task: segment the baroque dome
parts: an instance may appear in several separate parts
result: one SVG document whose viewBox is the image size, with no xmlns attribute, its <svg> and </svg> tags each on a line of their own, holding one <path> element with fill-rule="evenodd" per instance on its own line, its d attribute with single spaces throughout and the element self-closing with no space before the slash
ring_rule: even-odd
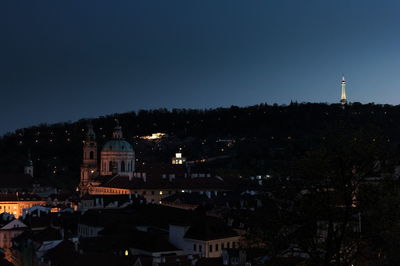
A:
<svg viewBox="0 0 400 266">
<path fill-rule="evenodd" d="M 118 125 L 114 130 L 113 134 L 113 138 L 107 142 L 105 144 L 102 149 L 102 152 L 132 152 L 134 151 L 132 145 L 123 139 L 122 128 Z"/>
<path fill-rule="evenodd" d="M 134 151 L 132 145 L 126 141 L 124 140 L 118 139 L 114 139 L 105 143 L 102 149 L 102 152 L 132 152 Z"/>
</svg>

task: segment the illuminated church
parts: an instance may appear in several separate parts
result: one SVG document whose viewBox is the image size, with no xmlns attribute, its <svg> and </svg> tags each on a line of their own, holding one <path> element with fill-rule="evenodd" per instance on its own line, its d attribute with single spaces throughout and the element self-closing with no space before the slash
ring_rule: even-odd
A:
<svg viewBox="0 0 400 266">
<path fill-rule="evenodd" d="M 112 135 L 112 139 L 105 143 L 101 150 L 99 160 L 98 157 L 98 150 L 95 133 L 91 125 L 89 126 L 83 148 L 83 162 L 81 168 L 81 180 L 78 189 L 81 196 L 88 195 L 110 195 L 133 194 L 139 195 L 144 198 L 149 202 L 160 203 L 163 198 L 179 193 L 196 193 L 203 194 L 208 196 L 215 195 L 220 191 L 227 191 L 226 185 L 222 178 L 206 173 L 197 171 L 192 167 L 188 167 L 186 160 L 181 153 L 177 153 L 170 164 L 146 164 L 139 169 L 135 169 L 135 153 L 131 144 L 124 140 L 121 127 L 116 126 Z"/>
<path fill-rule="evenodd" d="M 98 150 L 95 133 L 92 126 L 90 124 L 87 134 L 83 149 L 83 163 L 81 167 L 81 181 L 79 187 L 81 194 L 85 194 L 89 192 L 88 190 L 91 185 L 98 185 L 99 181 L 105 179 L 105 177 L 118 175 L 132 178 L 135 167 L 135 154 L 132 145 L 126 141 L 123 137 L 122 129 L 119 125 L 115 127 L 114 131 L 112 135 L 112 139 L 105 143 L 100 154 L 100 165 L 98 165 Z"/>
</svg>

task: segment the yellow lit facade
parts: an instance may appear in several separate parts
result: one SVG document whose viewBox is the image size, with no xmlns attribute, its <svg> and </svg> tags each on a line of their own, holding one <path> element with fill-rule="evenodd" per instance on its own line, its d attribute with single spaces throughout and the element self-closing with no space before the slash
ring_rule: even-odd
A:
<svg viewBox="0 0 400 266">
<path fill-rule="evenodd" d="M 24 212 L 24 209 L 26 209 L 30 208 L 34 206 L 39 206 L 37 205 L 44 206 L 46 203 L 46 201 L 0 201 L 0 213 L 2 213 L 6 212 L 10 214 L 14 215 L 15 218 L 18 218 L 22 216 Z"/>
<path fill-rule="evenodd" d="M 177 153 L 176 152 L 175 157 L 172 158 L 172 164 L 184 164 L 186 162 L 186 158 L 182 157 L 182 153 Z"/>
</svg>

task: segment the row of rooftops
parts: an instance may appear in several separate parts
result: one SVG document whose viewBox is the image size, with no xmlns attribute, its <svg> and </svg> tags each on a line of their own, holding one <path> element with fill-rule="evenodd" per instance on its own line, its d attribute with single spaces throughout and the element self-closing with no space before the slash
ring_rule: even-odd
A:
<svg viewBox="0 0 400 266">
<path fill-rule="evenodd" d="M 18 192 L 16 193 L 0 193 L 0 202 L 8 202 L 27 201 L 42 201 L 43 199 L 37 195 L 36 194 L 28 193 L 24 193 Z"/>
<path fill-rule="evenodd" d="M 56 260 L 62 257 L 68 263 L 74 260 L 80 260 L 88 259 L 93 254 L 100 254 L 110 256 L 116 255 L 115 260 L 125 259 L 131 263 L 137 259 L 133 253 L 132 249 L 146 253 L 171 253 L 167 257 L 159 258 L 163 263 L 167 263 L 170 256 L 172 264 L 159 264 L 160 265 L 187 265 L 176 263 L 178 261 L 186 262 L 188 257 L 192 259 L 197 255 L 185 256 L 177 256 L 172 254 L 180 254 L 184 252 L 169 241 L 168 232 L 170 226 L 182 226 L 188 228 L 184 236 L 186 238 L 206 241 L 216 239 L 238 237 L 238 234 L 221 220 L 214 217 L 209 217 L 201 213 L 193 211 L 187 211 L 156 205 L 143 203 L 120 209 L 113 209 L 91 210 L 87 211 L 82 214 L 76 213 L 68 213 L 62 214 L 50 213 L 40 216 L 29 216 L 24 218 L 24 223 L 28 226 L 23 233 L 16 237 L 13 241 L 17 250 L 23 250 L 30 242 L 37 248 L 36 252 L 46 259 Z M 97 236 L 74 239 L 80 225 L 101 228 Z M 105 259 L 109 265 L 114 265 L 112 260 Z M 139 228 L 146 225 L 146 231 Z M 151 257 L 143 260 L 151 262 Z M 88 265 L 92 265 L 93 261 Z"/>
<path fill-rule="evenodd" d="M 127 176 L 123 176 L 117 175 L 112 177 L 107 181 L 100 186 L 113 188 L 134 189 L 198 189 L 227 189 L 231 188 L 221 179 L 217 178 L 205 178 L 187 179 L 179 178 L 171 180 L 172 179 L 154 178 L 148 178 L 144 179 L 138 178 L 130 178 Z"/>
</svg>

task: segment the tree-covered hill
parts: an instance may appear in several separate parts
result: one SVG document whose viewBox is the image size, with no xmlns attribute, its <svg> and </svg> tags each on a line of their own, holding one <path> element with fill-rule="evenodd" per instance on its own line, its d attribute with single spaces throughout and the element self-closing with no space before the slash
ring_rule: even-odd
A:
<svg viewBox="0 0 400 266">
<path fill-rule="evenodd" d="M 78 183 L 82 143 L 89 122 L 93 124 L 100 147 L 110 137 L 117 120 L 123 128 L 125 138 L 134 145 L 139 164 L 145 162 L 167 162 L 180 147 L 189 161 L 225 155 L 229 159 L 209 163 L 210 167 L 223 174 L 242 175 L 264 173 L 278 169 L 287 161 L 318 145 L 324 140 L 343 134 L 362 132 L 369 135 L 372 142 L 376 137 L 390 142 L 395 149 L 400 141 L 400 106 L 352 103 L 344 108 L 338 104 L 302 103 L 292 103 L 288 106 L 263 104 L 245 107 L 235 107 L 200 110 L 186 109 L 172 109 L 144 110 L 80 120 L 72 123 L 45 124 L 17 130 L 0 138 L 0 172 L 21 172 L 29 151 L 35 164 L 35 175 L 60 187 L 73 187 Z M 148 135 L 155 132 L 165 132 L 169 137 L 156 141 L 144 141 L 139 136 Z"/>
</svg>

